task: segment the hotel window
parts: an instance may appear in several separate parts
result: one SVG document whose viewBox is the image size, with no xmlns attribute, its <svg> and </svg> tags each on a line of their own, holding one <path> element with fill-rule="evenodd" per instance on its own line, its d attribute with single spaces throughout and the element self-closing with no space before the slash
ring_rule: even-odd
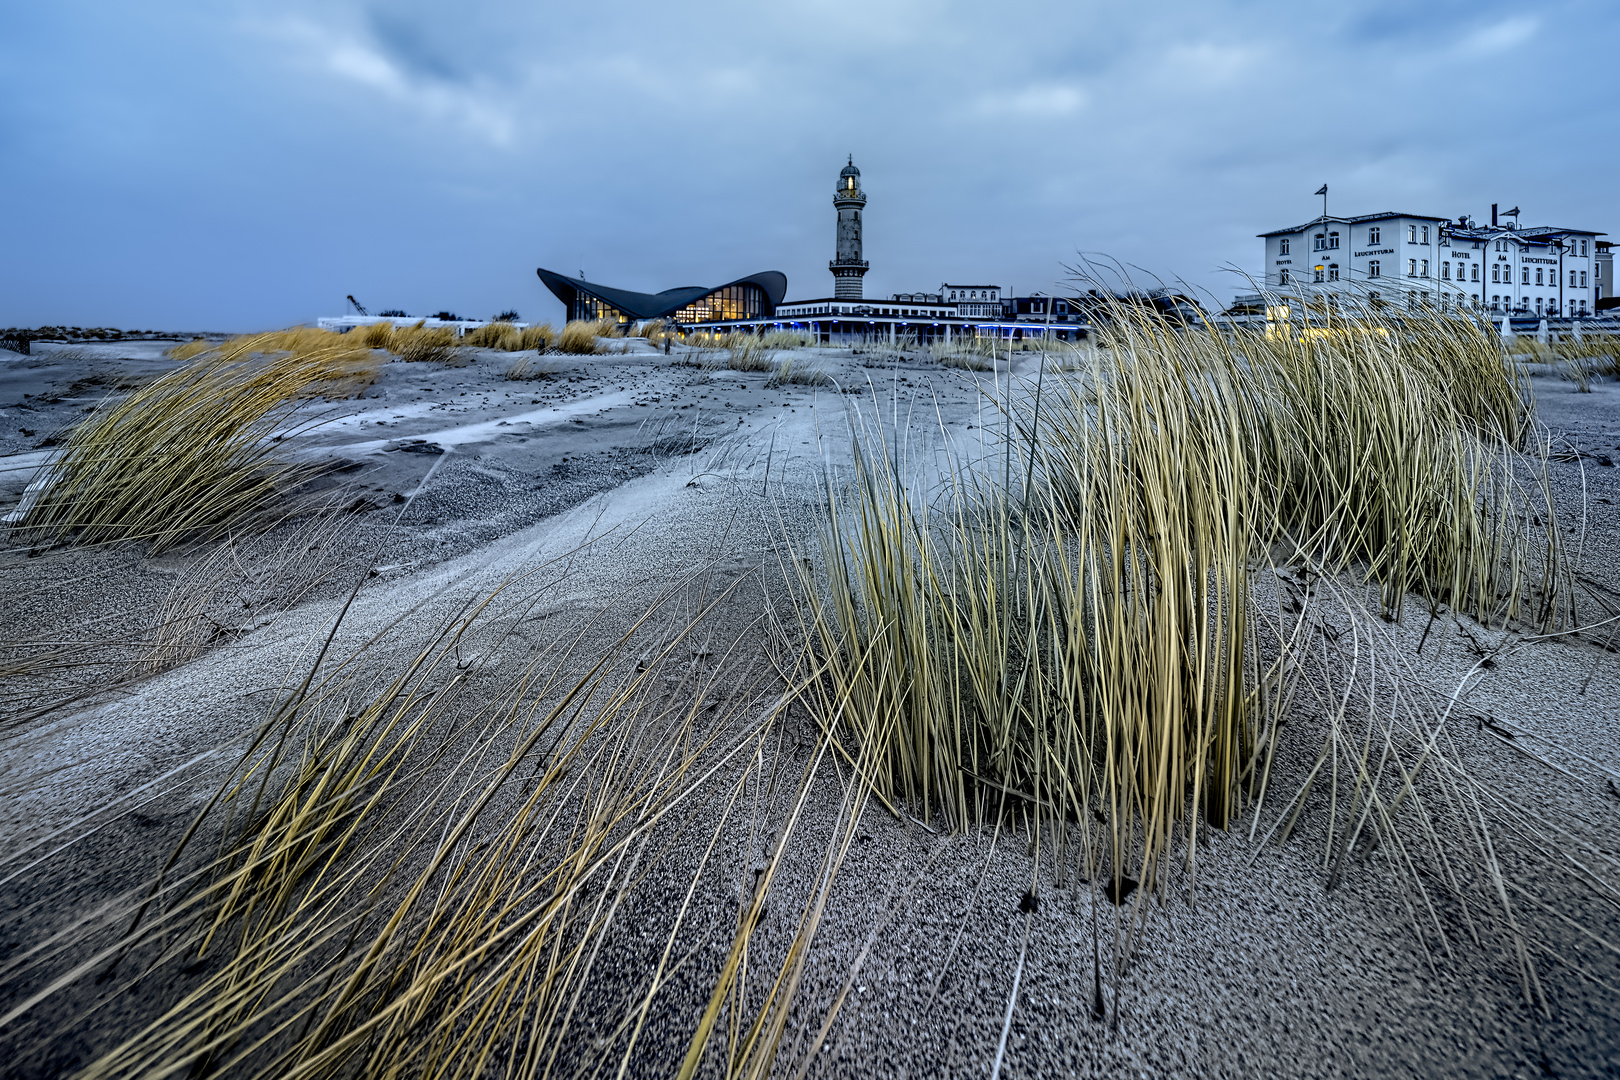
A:
<svg viewBox="0 0 1620 1080">
<path fill-rule="evenodd" d="M 1290 240 L 1287 238 L 1280 239 L 1279 254 L 1284 255 L 1290 254 Z"/>
<path fill-rule="evenodd" d="M 1290 283 L 1289 274 L 1289 270 L 1285 269 L 1279 270 L 1279 285 L 1287 285 Z"/>
<path fill-rule="evenodd" d="M 1582 257 L 1586 257 L 1588 253 L 1587 246 L 1587 241 L 1583 239 L 1580 243 L 1581 247 L 1580 253 Z M 1584 308 L 1584 301 L 1583 306 Z"/>
<path fill-rule="evenodd" d="M 1579 287 L 1585 288 L 1588 284 L 1588 280 L 1587 271 L 1582 270 L 1579 275 Z"/>
<path fill-rule="evenodd" d="M 1328 235 L 1328 243 L 1327 245 L 1329 249 L 1338 249 L 1340 246 L 1340 234 L 1336 231 L 1330 231 Z"/>
<path fill-rule="evenodd" d="M 1317 265 L 1314 269 L 1314 282 L 1319 283 L 1324 281 L 1324 267 L 1321 265 Z"/>
<path fill-rule="evenodd" d="M 1314 236 L 1313 249 L 1318 251 L 1326 249 L 1326 240 L 1324 234 L 1319 233 Z"/>
<path fill-rule="evenodd" d="M 1522 284 L 1526 285 L 1530 285 L 1530 269 L 1527 265 L 1522 268 Z"/>
<path fill-rule="evenodd" d="M 1408 259 L 1408 276 L 1411 277 L 1416 276 L 1417 271 L 1416 268 L 1416 259 Z"/>
<path fill-rule="evenodd" d="M 1500 281 L 1500 264 L 1493 263 L 1492 268 L 1491 279 L 1494 284 Z"/>
<path fill-rule="evenodd" d="M 1408 224 L 1408 243 L 1417 243 L 1417 225 Z"/>
<path fill-rule="evenodd" d="M 1340 280 L 1340 269 L 1338 264 L 1330 264 L 1328 276 L 1328 281 L 1336 281 Z"/>
<path fill-rule="evenodd" d="M 1429 244 L 1429 227 L 1426 225 L 1421 227 L 1421 243 L 1425 244 Z"/>
<path fill-rule="evenodd" d="M 1380 263 L 1377 259 L 1368 263 L 1367 277 L 1372 278 L 1376 278 L 1380 276 Z"/>
<path fill-rule="evenodd" d="M 1441 263 L 1441 276 L 1443 280 L 1451 280 L 1451 264 L 1448 260 Z"/>
<path fill-rule="evenodd" d="M 1421 261 L 1421 270 L 1420 277 L 1427 278 L 1430 276 L 1429 271 L 1429 260 L 1425 259 Z"/>
<path fill-rule="evenodd" d="M 1472 272 L 1471 277 L 1474 282 L 1479 282 L 1481 279 L 1481 272 L 1480 267 L 1477 263 L 1472 265 Z"/>
<path fill-rule="evenodd" d="M 1371 245 L 1377 245 L 1380 241 L 1380 226 L 1373 226 L 1369 228 L 1368 237 L 1368 243 Z"/>
<path fill-rule="evenodd" d="M 1544 284 L 1543 277 L 1543 269 L 1537 266 L 1535 273 L 1536 283 L 1538 286 Z"/>
</svg>

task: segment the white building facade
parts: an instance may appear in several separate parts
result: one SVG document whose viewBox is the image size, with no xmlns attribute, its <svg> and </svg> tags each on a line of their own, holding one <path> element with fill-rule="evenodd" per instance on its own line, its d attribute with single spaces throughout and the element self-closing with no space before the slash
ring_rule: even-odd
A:
<svg viewBox="0 0 1620 1080">
<path fill-rule="evenodd" d="M 1445 218 L 1390 212 L 1350 217 L 1324 216 L 1302 226 L 1260 234 L 1265 244 L 1265 288 L 1322 297 L 1347 294 L 1409 306 L 1461 307 L 1501 314 L 1572 317 L 1594 313 L 1598 287 L 1594 260 L 1599 232 L 1558 227 L 1476 226 L 1465 218 L 1454 223 Z"/>
</svg>

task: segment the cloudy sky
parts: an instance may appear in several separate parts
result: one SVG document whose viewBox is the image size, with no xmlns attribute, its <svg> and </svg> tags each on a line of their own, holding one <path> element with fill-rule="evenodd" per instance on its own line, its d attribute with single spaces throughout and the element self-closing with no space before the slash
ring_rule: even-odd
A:
<svg viewBox="0 0 1620 1080">
<path fill-rule="evenodd" d="M 787 273 L 790 298 L 829 294 L 836 174 L 852 152 L 870 198 L 865 223 L 869 297 L 970 279 L 1025 291 L 1053 289 L 1080 257 L 1107 258 L 1228 297 L 1243 287 L 1230 269 L 1259 270 L 1259 231 L 1303 222 L 1321 209 L 1311 192 L 1328 182 L 1332 211 L 1488 215 L 1490 202 L 1522 206 L 1525 221 L 1620 232 L 1616 209 L 1620 88 L 1613 74 L 1620 6 L 1608 0 L 1497 3 L 1493 0 L 1182 0 L 1005 4 L 908 0 L 405 2 L 3 0 L 0 20 L 0 324 L 244 330 L 287 325 L 342 312 L 347 292 L 371 306 L 487 317 L 504 308 L 555 320 L 562 311 L 533 275 L 538 265 L 642 291 L 719 282 L 765 268 Z"/>
</svg>

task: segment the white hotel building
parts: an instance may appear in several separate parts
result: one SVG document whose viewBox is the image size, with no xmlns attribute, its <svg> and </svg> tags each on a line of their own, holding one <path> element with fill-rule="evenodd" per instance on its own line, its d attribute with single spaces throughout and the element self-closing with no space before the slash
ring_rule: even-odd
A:
<svg viewBox="0 0 1620 1080">
<path fill-rule="evenodd" d="M 1317 298 L 1345 294 L 1410 306 L 1465 307 L 1502 314 L 1566 317 L 1593 314 L 1598 293 L 1594 259 L 1599 232 L 1556 227 L 1474 226 L 1473 221 L 1389 212 L 1349 217 L 1324 216 L 1304 225 L 1261 234 L 1265 244 L 1265 287 Z"/>
</svg>

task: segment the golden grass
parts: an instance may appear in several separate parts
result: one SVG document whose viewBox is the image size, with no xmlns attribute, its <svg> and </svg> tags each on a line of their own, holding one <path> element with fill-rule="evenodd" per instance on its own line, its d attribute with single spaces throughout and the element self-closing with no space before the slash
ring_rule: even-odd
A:
<svg viewBox="0 0 1620 1080">
<path fill-rule="evenodd" d="M 409 662 L 385 672 L 367 668 L 363 653 L 332 665 L 272 715 L 198 818 L 225 827 L 223 855 L 187 863 L 184 840 L 147 901 L 127 899 L 114 917 L 136 924 L 78 969 L 112 975 L 129 949 L 158 949 L 104 991 L 147 1014 L 98 1047 L 81 1077 L 205 1073 L 231 1076 L 422 1075 L 449 1077 L 673 1074 L 668 1024 L 696 1025 L 687 1061 L 714 1051 L 751 1064 L 740 1076 L 768 1073 L 842 854 L 853 840 L 866 789 L 848 788 L 839 851 L 831 852 L 775 971 L 754 941 L 768 898 L 787 911 L 794 886 L 773 883 L 794 849 L 810 786 L 830 754 L 824 742 L 808 763 L 779 826 L 757 794 L 780 766 L 775 720 L 800 687 L 766 692 L 758 664 L 726 651 L 709 665 L 690 661 L 706 620 L 730 596 L 701 593 L 693 620 L 665 617 L 662 601 L 596 656 L 575 655 L 577 642 L 532 651 L 514 631 L 545 589 L 520 597 L 496 591 L 432 633 Z M 711 978 L 700 954 L 711 933 L 692 908 L 756 869 L 755 856 L 722 837 L 776 834 L 703 1018 L 672 1016 L 659 994 L 673 981 Z M 3 1022 L 62 1031 L 43 1006 L 70 978 L 12 1009 Z M 61 938 L 30 956 L 30 967 L 66 957 Z M 662 950 L 657 963 L 625 963 L 645 956 L 648 937 Z M 761 1010 L 744 1037 L 737 1030 L 744 1008 Z M 686 893 L 679 905 L 664 900 L 671 885 Z M 493 695 L 468 693 L 494 676 Z"/>
<path fill-rule="evenodd" d="M 504 379 L 516 381 L 546 379 L 556 374 L 560 369 L 559 364 L 538 357 L 524 356 L 513 361 L 503 374 Z"/>
<path fill-rule="evenodd" d="M 772 373 L 766 383 L 767 387 L 786 385 L 810 385 L 815 386 L 831 384 L 832 380 L 819 365 L 796 362 L 792 357 L 774 361 L 770 369 Z"/>
<path fill-rule="evenodd" d="M 765 333 L 762 338 L 763 347 L 769 350 L 780 350 L 795 349 L 803 347 L 812 347 L 818 344 L 815 336 L 807 332 L 782 330 Z"/>
<path fill-rule="evenodd" d="M 1156 887 L 1179 831 L 1191 873 L 1201 824 L 1221 828 L 1262 800 L 1284 704 L 1294 697 L 1302 665 L 1292 652 L 1301 624 L 1277 625 L 1262 639 L 1252 583 L 1257 567 L 1300 568 L 1314 581 L 1377 582 L 1383 618 L 1399 619 L 1407 595 L 1469 611 L 1486 623 L 1524 617 L 1543 629 L 1562 622 L 1569 587 L 1556 527 L 1534 535 L 1522 524 L 1549 504 L 1514 475 L 1529 424 L 1527 397 L 1486 329 L 1446 317 L 1389 326 L 1336 322 L 1321 333 L 1178 330 L 1129 310 L 1117 311 L 1107 348 L 1087 351 L 1091 368 L 1004 394 L 1002 446 L 970 466 L 955 456 L 942 477 L 904 463 L 904 432 L 859 432 L 855 472 L 846 491 L 832 492 L 821 545 L 826 579 L 801 570 L 807 625 L 828 665 L 821 715 L 842 717 L 858 739 L 875 792 L 963 828 L 1009 805 L 1028 813 L 1034 837 L 1080 853 L 1080 875 Z M 1322 754 L 1360 801 L 1386 781 L 1392 759 L 1421 769 L 1395 729 L 1417 721 L 1404 714 L 1384 725 L 1385 758 L 1369 766 L 1335 724 Z"/>
<path fill-rule="evenodd" d="M 377 363 L 370 351 L 342 345 L 317 347 L 307 337 L 290 340 L 284 335 L 256 335 L 203 354 L 121 399 L 109 398 L 72 432 L 62 453 L 43 469 L 40 495 L 14 530 L 32 543 L 100 543 L 137 539 L 149 541 L 154 553 L 192 535 L 210 535 L 264 506 L 307 472 L 278 458 L 272 437 L 289 420 L 292 407 L 310 398 L 348 396 L 376 379 Z M 275 351 L 294 344 L 299 351 Z"/>
<path fill-rule="evenodd" d="M 603 353 L 603 347 L 598 343 L 598 338 L 617 338 L 623 336 L 618 322 L 608 319 L 593 320 L 571 320 L 556 337 L 555 349 L 567 354 L 592 355 Z"/>
</svg>

